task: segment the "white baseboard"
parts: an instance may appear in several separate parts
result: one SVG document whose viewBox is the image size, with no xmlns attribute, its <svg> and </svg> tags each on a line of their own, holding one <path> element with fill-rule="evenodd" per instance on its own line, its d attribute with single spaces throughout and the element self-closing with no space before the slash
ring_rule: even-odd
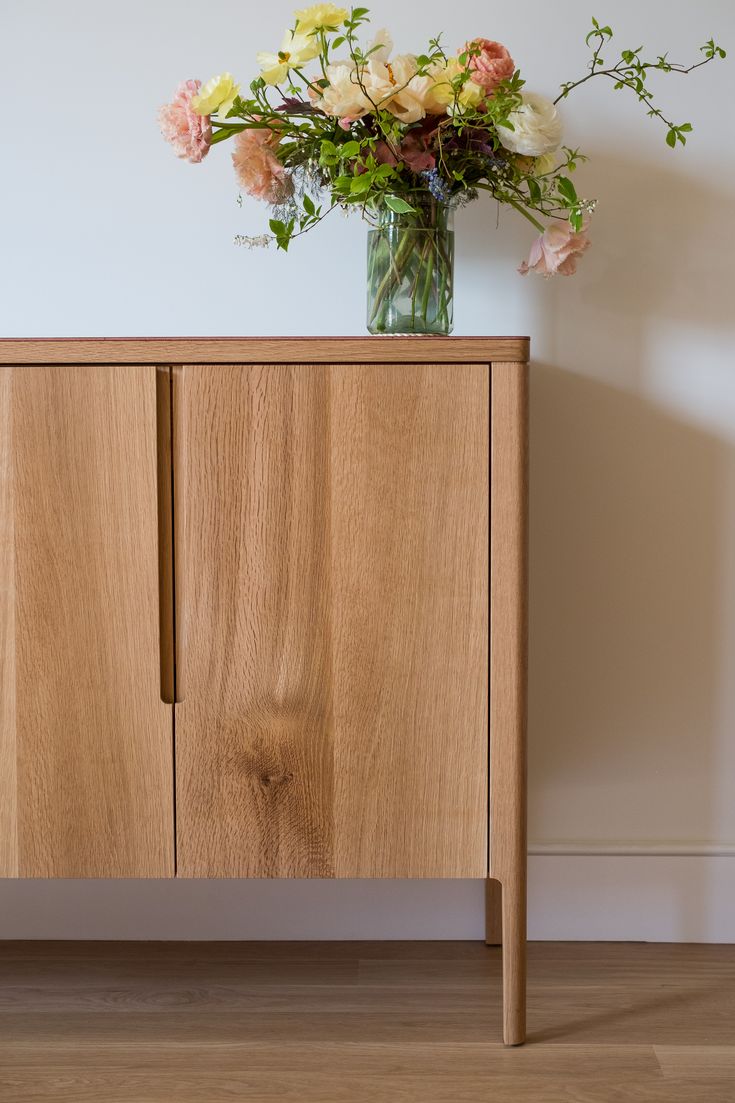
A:
<svg viewBox="0 0 735 1103">
<path fill-rule="evenodd" d="M 484 885 L 479 881 L 0 881 L 0 939 L 223 939 L 283 940 L 370 939 L 482 939 L 484 932 Z M 735 855 L 720 853 L 617 853 L 558 853 L 559 847 L 529 857 L 529 937 L 533 940 L 735 942 Z"/>
<path fill-rule="evenodd" d="M 540 940 L 698 942 L 735 943 L 735 854 L 725 852 L 726 848 L 660 848 L 601 851 L 597 853 L 537 853 L 529 858 L 529 938 Z"/>
</svg>

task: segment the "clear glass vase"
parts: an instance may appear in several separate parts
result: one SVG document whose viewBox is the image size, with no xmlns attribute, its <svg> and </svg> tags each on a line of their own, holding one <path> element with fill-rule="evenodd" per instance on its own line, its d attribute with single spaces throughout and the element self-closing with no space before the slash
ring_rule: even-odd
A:
<svg viewBox="0 0 735 1103">
<path fill-rule="evenodd" d="M 447 335 L 451 333 L 453 322 L 454 233 L 453 228 L 453 210 L 429 196 L 423 196 L 417 201 L 409 197 L 416 210 L 411 213 L 396 213 L 387 209 L 381 212 L 377 225 L 368 231 L 368 269 L 367 328 L 371 334 L 422 334 Z"/>
</svg>

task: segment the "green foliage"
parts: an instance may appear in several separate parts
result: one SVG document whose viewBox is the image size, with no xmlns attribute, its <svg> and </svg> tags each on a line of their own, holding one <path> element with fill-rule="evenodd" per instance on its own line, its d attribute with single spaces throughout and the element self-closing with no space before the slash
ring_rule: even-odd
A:
<svg viewBox="0 0 735 1103">
<path fill-rule="evenodd" d="M 391 194 L 385 195 L 385 205 L 391 210 L 396 213 L 416 213 L 416 208 L 406 201 L 398 196 Z"/>
<path fill-rule="evenodd" d="M 269 226 L 276 240 L 278 248 L 286 252 L 288 249 L 296 221 L 292 219 L 287 222 L 273 218 L 269 220 Z"/>
<path fill-rule="evenodd" d="M 384 103 L 373 103 L 366 86 L 380 42 L 364 47 L 359 38 L 369 20 L 368 8 L 355 6 L 337 32 L 318 27 L 311 32 L 320 45 L 314 70 L 295 65 L 279 88 L 267 85 L 261 76 L 249 83 L 249 94 L 238 96 L 226 117 L 214 117 L 212 144 L 220 144 L 246 129 L 267 129 L 269 146 L 294 183 L 293 193 L 274 205 L 269 227 L 279 249 L 287 251 L 292 240 L 313 228 L 335 209 L 357 209 L 370 219 L 384 208 L 420 223 L 438 205 L 460 203 L 486 190 L 500 205 L 513 207 L 541 231 L 548 220 L 564 220 L 575 230 L 581 230 L 595 204 L 581 197 L 570 177 L 586 159 L 579 149 L 563 146 L 551 164 L 512 152 L 502 144 L 500 130 L 514 132 L 514 114 L 522 103 L 525 81 L 518 69 L 478 105 L 471 64 L 483 47 L 471 42 L 450 59 L 437 35 L 416 58 L 415 76 L 443 80 L 449 101 L 446 114 L 433 114 L 407 125 Z M 590 55 L 586 71 L 578 80 L 562 84 L 557 102 L 594 77 L 606 77 L 616 90 L 634 94 L 650 116 L 663 122 L 668 146 L 685 145 L 693 125 L 668 120 L 654 101 L 651 74 L 686 74 L 727 54 L 712 38 L 701 47 L 701 59 L 687 67 L 674 62 L 666 54 L 648 55 L 642 46 L 620 50 L 613 62 L 606 62 L 614 37 L 612 28 L 594 18 L 585 39 Z M 338 49 L 350 59 L 354 84 L 372 105 L 369 111 L 350 121 L 346 128 L 314 105 L 314 98 L 329 86 L 331 54 Z M 395 96 L 404 89 L 396 83 Z"/>
<path fill-rule="evenodd" d="M 592 17 L 592 29 L 584 40 L 592 52 L 586 75 L 575 81 L 562 84 L 560 94 L 555 102 L 565 98 L 575 89 L 595 76 L 603 76 L 613 81 L 614 90 L 631 90 L 647 110 L 648 116 L 660 120 L 666 127 L 666 143 L 672 148 L 687 144 L 685 135 L 693 130 L 691 123 L 677 124 L 667 118 L 654 102 L 653 92 L 648 83 L 649 74 L 654 71 L 666 74 L 676 73 L 685 75 L 716 59 L 724 59 L 727 52 L 710 39 L 699 49 L 706 57 L 688 66 L 670 62 L 667 54 L 657 55 L 655 60 L 646 59 L 642 45 L 634 49 L 623 49 L 614 65 L 606 66 L 600 52 L 605 44 L 614 38 L 611 26 L 602 26 Z"/>
</svg>

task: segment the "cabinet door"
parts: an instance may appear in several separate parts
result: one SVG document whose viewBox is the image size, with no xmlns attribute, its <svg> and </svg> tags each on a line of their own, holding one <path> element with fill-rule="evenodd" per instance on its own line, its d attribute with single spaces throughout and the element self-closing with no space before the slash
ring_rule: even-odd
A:
<svg viewBox="0 0 735 1103">
<path fill-rule="evenodd" d="M 178 868 L 182 876 L 321 877 L 485 877 L 487 872 L 488 731 L 487 698 L 489 366 L 485 365 L 349 365 L 185 366 L 178 395 L 183 461 L 176 500 L 186 511 L 184 546 L 176 551 L 180 607 L 185 611 L 181 704 L 176 705 Z"/>
<path fill-rule="evenodd" d="M 156 483 L 156 368 L 151 366 L 0 367 L 0 805 L 0 875 L 30 877 L 159 877 L 173 874 L 172 710 L 161 702 L 159 680 Z"/>
</svg>

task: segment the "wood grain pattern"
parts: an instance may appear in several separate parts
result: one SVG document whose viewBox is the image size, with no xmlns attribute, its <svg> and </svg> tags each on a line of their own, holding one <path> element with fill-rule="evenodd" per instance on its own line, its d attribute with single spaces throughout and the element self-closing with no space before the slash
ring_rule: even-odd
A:
<svg viewBox="0 0 735 1103">
<path fill-rule="evenodd" d="M 0 370 L 0 877 L 14 877 L 18 874 L 16 685 L 15 620 L 15 512 L 12 445 L 13 438 L 12 397 L 13 372 L 9 367 Z"/>
<path fill-rule="evenodd" d="M 185 480 L 189 514 L 186 532 L 187 690 L 177 713 L 177 788 L 179 871 L 185 876 L 483 876 L 487 867 L 487 605 L 488 365 L 442 366 L 339 365 L 329 366 L 184 367 Z"/>
<path fill-rule="evenodd" d="M 2 368 L 4 427 L 12 418 L 12 432 L 4 434 L 2 520 L 4 624 L 0 665 L 5 672 L 15 666 L 15 713 L 4 704 L 2 742 L 17 754 L 16 802 L 17 860 L 5 854 L 5 873 L 36 877 L 166 876 L 173 873 L 172 818 L 171 710 L 160 702 L 158 671 L 156 548 L 156 445 L 155 368 L 66 367 Z M 14 526 L 15 562 L 7 552 L 8 534 Z"/>
<path fill-rule="evenodd" d="M 328 337 L 310 338 L 273 336 L 249 338 L 146 338 L 0 339 L 0 364 L 47 363 L 130 363 L 134 364 L 237 363 L 318 363 L 415 362 L 419 363 L 517 361 L 528 360 L 530 340 L 526 337 Z"/>
<path fill-rule="evenodd" d="M 734 1014 L 735 947 L 626 944 L 529 944 L 529 1023 L 532 1046 L 511 1050 L 500 1045 L 500 952 L 476 942 L 408 943 L 117 943 L 0 943 L 0 1097 L 14 1103 L 172 1103 L 215 1103 L 296 1099 L 301 1103 L 658 1103 L 732 1103 L 735 1080 Z"/>
<path fill-rule="evenodd" d="M 479 877 L 487 870 L 487 802 L 489 365 L 382 365 L 345 365 L 332 369 L 331 406 L 332 473 L 333 693 L 335 716 L 335 840 L 338 877 Z"/>
<path fill-rule="evenodd" d="M 178 869 L 181 876 L 333 876 L 332 841 L 333 738 L 330 635 L 328 369 L 275 366 L 217 368 L 184 367 L 180 399 L 187 443 L 184 478 L 188 508 L 184 579 L 188 641 L 185 654 L 186 694 L 176 713 Z"/>
<path fill-rule="evenodd" d="M 490 819 L 492 826 L 489 875 L 500 882 L 502 897 L 502 931 L 504 974 L 504 1038 L 509 1045 L 519 1044 L 525 1038 L 526 835 L 527 571 L 528 465 L 528 366 L 521 363 L 496 363 L 492 364 L 491 464 L 490 708 Z"/>
</svg>

